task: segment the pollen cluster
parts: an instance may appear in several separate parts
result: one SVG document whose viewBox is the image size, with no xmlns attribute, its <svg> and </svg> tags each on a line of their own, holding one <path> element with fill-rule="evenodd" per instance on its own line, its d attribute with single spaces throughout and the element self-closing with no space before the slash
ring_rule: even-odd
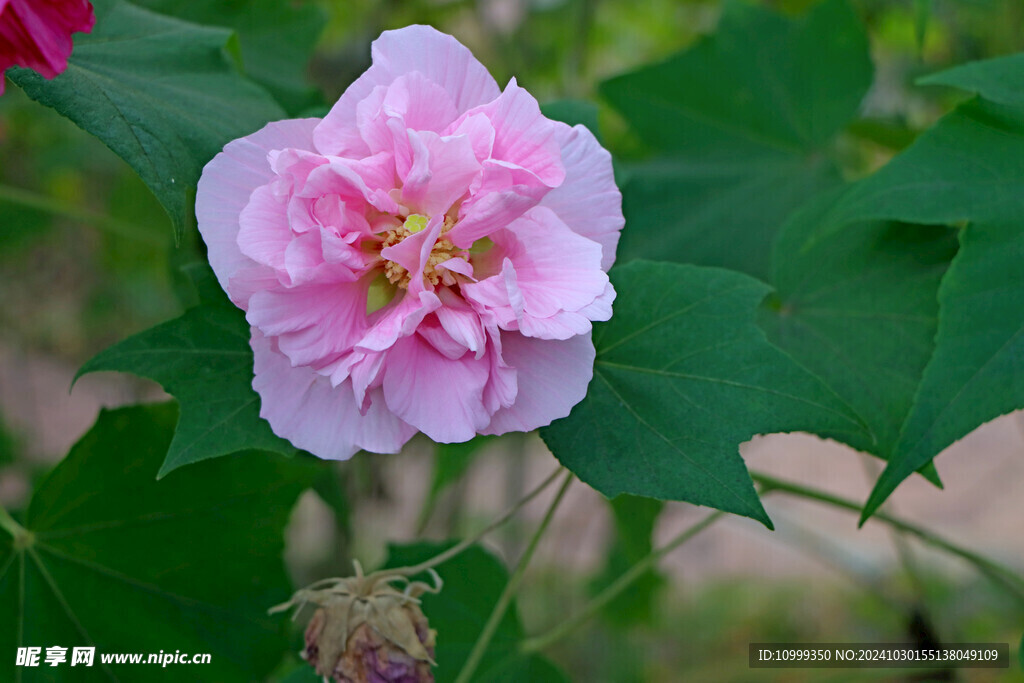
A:
<svg viewBox="0 0 1024 683">
<path fill-rule="evenodd" d="M 455 218 L 446 215 L 439 237 L 435 242 L 423 270 L 424 281 L 434 285 L 443 284 L 452 287 L 457 281 L 453 273 L 444 268 L 438 269 L 438 265 L 456 256 L 468 260 L 469 251 L 457 248 L 453 242 L 445 237 L 455 224 Z M 403 225 L 388 231 L 380 245 L 381 249 L 397 244 L 412 234 L 422 231 L 427 223 L 427 218 L 413 213 L 406 219 Z M 407 289 L 412 278 L 406 268 L 396 262 L 384 259 L 384 272 L 389 282 L 403 289 Z"/>
</svg>

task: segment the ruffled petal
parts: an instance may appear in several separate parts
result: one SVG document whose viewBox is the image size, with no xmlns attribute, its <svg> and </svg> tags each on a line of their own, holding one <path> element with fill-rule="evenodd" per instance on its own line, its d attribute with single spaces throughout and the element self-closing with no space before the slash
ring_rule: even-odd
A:
<svg viewBox="0 0 1024 683">
<path fill-rule="evenodd" d="M 443 137 L 431 132 L 419 132 L 409 129 L 408 134 L 413 163 L 408 173 L 403 179 L 402 202 L 414 212 L 429 216 L 444 215 L 455 201 L 467 193 L 470 182 L 480 171 L 481 167 L 475 156 L 470 139 L 466 136 Z"/>
<path fill-rule="evenodd" d="M 402 297 L 374 314 L 369 331 L 355 344 L 357 348 L 364 351 L 383 351 L 391 348 L 399 339 L 412 334 L 423 319 L 441 306 L 441 301 L 434 292 L 424 291 L 417 293 L 408 290 Z"/>
<path fill-rule="evenodd" d="M 490 372 L 490 361 L 486 358 L 477 359 L 469 352 L 456 361 L 444 356 L 418 334 L 399 339 L 388 356 L 384 371 L 383 391 L 388 408 L 404 421 L 414 426 L 435 441 L 446 443 L 467 441 L 490 422 L 490 414 L 484 407 L 483 394 Z"/>
<path fill-rule="evenodd" d="M 525 335 L 548 339 L 564 339 L 591 330 L 590 320 L 603 320 L 610 316 L 610 302 L 607 297 L 614 297 L 607 275 L 600 267 L 601 245 L 573 232 L 549 208 L 537 207 L 506 229 L 492 235 L 497 249 L 502 249 L 505 255 L 502 272 L 479 282 L 463 284 L 461 289 L 468 300 L 493 311 L 503 330 L 517 329 Z M 582 311 L 599 317 L 588 318 Z M 601 298 L 601 305 L 594 305 Z"/>
<path fill-rule="evenodd" d="M 418 72 L 444 89 L 448 94 L 458 113 L 495 99 L 500 93 L 497 83 L 468 49 L 452 37 L 427 26 L 415 25 L 392 31 L 385 31 L 372 45 L 372 66 L 349 86 L 314 133 L 316 147 L 322 154 L 345 155 L 369 151 L 359 134 L 356 124 L 356 112 L 358 103 L 370 96 L 376 86 L 388 86 L 402 75 Z"/>
<path fill-rule="evenodd" d="M 229 143 L 216 157 L 207 164 L 198 183 L 196 199 L 196 212 L 199 230 L 207 246 L 209 260 L 219 282 L 235 303 L 245 308 L 248 299 L 231 291 L 230 282 L 239 269 L 252 267 L 254 263 L 240 252 L 237 240 L 240 228 L 239 217 L 254 190 L 275 178 L 267 158 L 272 150 L 291 148 L 312 149 L 312 131 L 320 119 L 298 119 L 271 123 L 257 132 Z"/>
<path fill-rule="evenodd" d="M 540 205 L 552 210 L 577 233 L 602 245 L 601 267 L 606 271 L 613 265 L 620 233 L 625 221 L 622 212 L 622 196 L 615 182 L 611 156 L 598 142 L 586 127 L 579 125 L 572 128 L 560 124 L 556 129 L 556 138 L 561 148 L 562 158 L 566 173 L 564 182 L 541 198 Z"/>
<path fill-rule="evenodd" d="M 558 137 L 560 124 L 544 117 L 536 99 L 525 90 L 519 87 L 513 77 L 499 98 L 471 110 L 464 115 L 466 119 L 481 114 L 485 115 L 494 128 L 494 140 L 490 158 L 528 171 L 549 188 L 560 186 L 565 177 Z"/>
<path fill-rule="evenodd" d="M 547 340 L 528 338 L 517 333 L 502 333 L 502 355 L 506 363 L 516 369 L 518 389 L 513 406 L 495 411 L 490 423 L 481 433 L 488 434 L 501 434 L 512 431 L 531 431 L 568 415 L 573 407 L 583 399 L 592 376 L 595 353 L 590 334 L 579 335 L 566 340 Z"/>
<path fill-rule="evenodd" d="M 369 278 L 358 282 L 321 284 L 312 283 L 295 287 L 260 291 L 251 296 L 247 320 L 267 337 L 276 337 L 279 351 L 287 356 L 293 365 L 311 365 L 319 368 L 327 365 L 341 354 L 350 350 L 364 335 L 368 327 L 365 310 Z"/>
<path fill-rule="evenodd" d="M 361 449 L 379 453 L 397 453 L 418 430 L 404 422 L 388 409 L 381 388 L 371 390 L 369 405 L 363 415 L 351 389 L 346 383 L 334 388 L 329 380 L 306 367 L 292 367 L 287 357 L 280 352 L 272 342 L 253 329 L 254 372 L 253 387 L 261 398 L 260 415 L 269 422 L 275 434 L 290 441 L 295 446 L 327 459 L 345 460 Z"/>
<path fill-rule="evenodd" d="M 293 237 L 289 219 L 289 202 L 287 196 L 282 196 L 275 192 L 269 183 L 254 190 L 247 205 L 242 210 L 239 217 L 240 227 L 237 238 L 239 251 L 245 256 L 257 263 L 272 268 L 276 271 L 283 271 L 285 266 L 285 252 Z"/>
<path fill-rule="evenodd" d="M 62 2 L 41 2 L 37 0 L 6 0 L 0 4 L 0 95 L 3 91 L 2 73 L 8 66 L 17 65 L 35 70 L 49 80 L 65 70 L 73 47 L 72 32 L 91 32 L 95 22 L 92 5 L 85 0 L 66 0 Z"/>
</svg>

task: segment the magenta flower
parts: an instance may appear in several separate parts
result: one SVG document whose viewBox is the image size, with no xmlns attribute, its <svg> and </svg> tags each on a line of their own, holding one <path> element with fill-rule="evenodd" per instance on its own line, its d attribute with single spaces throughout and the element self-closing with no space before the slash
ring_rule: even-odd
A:
<svg viewBox="0 0 1024 683">
<path fill-rule="evenodd" d="M 247 312 L 255 358 L 254 387 L 261 397 L 261 413 L 278 435 L 323 458 L 344 459 L 359 449 L 396 453 L 417 430 L 440 442 L 466 441 L 475 435 L 531 430 L 564 416 L 584 397 L 593 369 L 591 322 L 610 318 L 614 292 L 607 276 L 624 221 L 609 155 L 584 126 L 570 127 L 543 117 L 535 99 L 513 81 L 502 92 L 483 66 L 455 39 L 424 25 L 386 32 L 372 45 L 373 65 L 349 87 L 325 118 L 281 121 L 231 143 L 206 166 L 198 186 L 197 217 L 214 272 L 233 301 Z"/>
<path fill-rule="evenodd" d="M 66 69 L 68 58 L 72 50 L 72 32 L 90 32 L 95 22 L 92 4 L 86 0 L 0 0 L 0 73 L 13 65 L 31 68 L 47 78 L 53 78 Z M 0 76 L 0 95 L 4 92 L 4 79 Z"/>
</svg>

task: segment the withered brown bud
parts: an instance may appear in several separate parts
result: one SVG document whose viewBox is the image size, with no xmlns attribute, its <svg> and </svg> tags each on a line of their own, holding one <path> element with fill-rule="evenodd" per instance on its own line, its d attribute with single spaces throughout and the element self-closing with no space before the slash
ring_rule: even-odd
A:
<svg viewBox="0 0 1024 683">
<path fill-rule="evenodd" d="M 342 683 L 434 683 L 432 667 L 436 632 L 430 629 L 426 618 L 419 606 L 419 594 L 440 591 L 440 578 L 433 572 L 435 586 L 409 581 L 400 575 L 384 572 L 364 576 L 357 564 L 357 576 L 343 579 L 331 579 L 299 591 L 290 601 L 274 610 L 311 603 L 319 606 L 306 628 L 304 657 L 324 679 Z M 405 583 L 404 591 L 393 586 L 395 582 Z"/>
<path fill-rule="evenodd" d="M 386 612 L 379 615 L 390 624 L 381 629 L 381 619 L 367 620 L 352 628 L 346 622 L 345 607 L 341 604 L 318 608 L 306 629 L 304 658 L 316 669 L 318 674 L 340 683 L 431 683 L 435 680 L 431 668 L 434 651 L 435 632 L 430 629 L 426 618 L 416 604 L 411 602 L 404 605 L 395 604 L 383 607 Z M 392 636 L 384 636 L 382 630 Z"/>
</svg>

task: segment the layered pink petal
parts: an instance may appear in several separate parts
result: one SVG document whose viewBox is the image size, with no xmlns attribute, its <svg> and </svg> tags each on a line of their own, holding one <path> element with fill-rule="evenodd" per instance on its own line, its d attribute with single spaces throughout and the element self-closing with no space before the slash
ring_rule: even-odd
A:
<svg viewBox="0 0 1024 683">
<path fill-rule="evenodd" d="M 398 340 L 389 356 L 384 372 L 383 391 L 388 408 L 404 421 L 412 425 L 436 441 L 445 443 L 467 441 L 490 423 L 490 415 L 483 403 L 483 393 L 490 374 L 490 361 L 487 357 L 478 359 L 468 352 L 461 358 L 453 360 L 444 356 L 417 333 Z"/>
<path fill-rule="evenodd" d="M 319 119 L 299 119 L 272 123 L 252 135 L 231 142 L 207 164 L 198 183 L 196 199 L 196 212 L 199 230 L 207 246 L 208 258 L 219 282 L 235 303 L 246 308 L 248 297 L 242 292 L 234 293 L 229 283 L 240 269 L 251 268 L 255 263 L 240 251 L 237 240 L 240 229 L 239 218 L 254 191 L 276 178 L 266 157 L 273 150 L 291 148 L 308 149 L 312 147 L 312 132 Z"/>
<path fill-rule="evenodd" d="M 496 248 L 504 254 L 502 272 L 475 283 L 464 283 L 461 288 L 469 301 L 493 311 L 502 330 L 518 330 L 527 336 L 549 339 L 564 339 L 590 331 L 592 321 L 610 318 L 610 302 L 606 298 L 614 295 L 607 276 L 600 267 L 602 249 L 599 244 L 573 232 L 549 209 L 537 207 L 502 231 L 493 235 Z"/>
<path fill-rule="evenodd" d="M 336 195 L 344 201 L 363 202 L 382 212 L 389 213 L 397 213 L 400 209 L 388 192 L 394 185 L 395 178 L 393 156 L 386 152 L 381 152 L 372 156 L 356 160 L 332 157 L 324 164 L 311 171 L 302 187 L 296 193 L 299 197 L 314 198 Z"/>
<path fill-rule="evenodd" d="M 365 313 L 368 279 L 358 282 L 320 284 L 316 283 L 290 288 L 281 288 L 257 292 L 250 297 L 247 321 L 266 336 L 276 338 L 280 351 L 286 355 L 294 366 L 307 365 L 319 368 L 325 367 L 349 350 L 364 336 L 368 327 Z"/>
<path fill-rule="evenodd" d="M 557 136 L 559 124 L 544 117 L 535 98 L 519 86 L 513 77 L 500 97 L 470 111 L 466 117 L 480 113 L 486 116 L 494 128 L 495 134 L 491 158 L 528 171 L 549 187 L 558 187 L 566 177 Z"/>
<path fill-rule="evenodd" d="M 287 357 L 278 350 L 275 343 L 254 330 L 251 342 L 255 359 L 253 387 L 261 398 L 260 415 L 269 422 L 275 434 L 287 439 L 295 446 L 327 459 L 345 460 L 361 449 L 382 453 L 397 453 L 416 432 L 416 428 L 404 422 L 388 409 L 381 389 L 370 391 L 370 404 L 363 414 L 351 389 L 343 385 L 335 388 L 328 378 L 319 375 L 309 368 L 291 366 Z"/>
<path fill-rule="evenodd" d="M 272 185 L 268 184 L 254 190 L 247 205 L 243 208 L 239 218 L 240 227 L 237 238 L 239 251 L 245 256 L 259 264 L 267 266 L 277 271 L 284 272 L 285 251 L 293 238 L 289 217 L 289 201 L 287 196 L 282 196 L 274 191 Z"/>
<path fill-rule="evenodd" d="M 402 75 L 418 72 L 444 89 L 448 94 L 458 113 L 492 100 L 500 94 L 497 84 L 484 67 L 472 55 L 470 51 L 453 38 L 430 27 L 417 25 L 383 33 L 373 44 L 371 49 L 373 64 L 366 72 L 350 85 L 325 118 L 314 135 L 317 148 L 323 154 L 356 154 L 369 151 L 356 126 L 356 112 L 358 103 L 370 96 L 376 86 L 388 86 Z"/>
<path fill-rule="evenodd" d="M 592 376 L 595 353 L 590 334 L 579 335 L 566 340 L 552 340 L 534 339 L 506 331 L 502 336 L 502 354 L 504 361 L 516 371 L 518 387 L 515 401 L 510 407 L 497 410 L 492 417 L 490 424 L 480 433 L 489 434 L 500 434 L 512 431 L 530 431 L 547 425 L 556 419 L 568 416 L 573 406 L 583 399 Z"/>
<path fill-rule="evenodd" d="M 491 362 L 490 371 L 487 384 L 484 389 L 483 399 L 485 410 L 493 416 L 499 410 L 511 407 L 516 400 L 518 392 L 518 374 L 515 368 L 511 367 L 504 358 L 500 331 L 491 325 L 487 332 L 490 349 L 489 357 Z"/>
<path fill-rule="evenodd" d="M 466 248 L 476 241 L 509 224 L 539 202 L 551 189 L 560 185 L 566 177 L 557 138 L 559 125 L 543 116 L 535 99 L 516 84 L 514 78 L 499 98 L 468 112 L 452 127 L 456 130 L 468 127 L 473 118 L 484 116 L 491 125 L 494 135 L 489 158 L 483 162 L 483 173 L 469 200 L 462 205 L 458 223 L 451 233 L 451 238 L 458 246 Z"/>
<path fill-rule="evenodd" d="M 564 182 L 540 199 L 540 205 L 551 209 L 575 232 L 593 240 L 602 246 L 601 266 L 606 272 L 613 265 L 620 233 L 625 223 L 621 208 L 622 200 L 621 194 L 615 182 L 611 156 L 598 142 L 586 127 L 579 125 L 572 128 L 560 125 L 556 129 L 556 139 L 560 146 L 566 174 Z"/>
<path fill-rule="evenodd" d="M 442 288 L 437 292 L 442 305 L 435 314 L 444 332 L 459 344 L 478 358 L 484 353 L 487 341 L 480 318 L 467 302 L 448 288 Z"/>
<path fill-rule="evenodd" d="M 361 351 L 382 351 L 390 349 L 399 339 L 413 334 L 420 323 L 427 315 L 440 308 L 441 302 L 435 293 L 427 291 L 416 293 L 409 291 L 373 316 L 371 327 L 355 346 Z"/>
<path fill-rule="evenodd" d="M 325 120 L 276 124 L 229 146 L 204 171 L 196 210 L 215 272 L 252 325 L 258 390 L 274 432 L 323 457 L 346 457 L 359 448 L 394 452 L 418 429 L 439 442 L 465 441 L 477 433 L 535 428 L 565 415 L 584 394 L 592 372 L 591 321 L 608 319 L 615 293 L 605 272 L 612 261 L 622 218 L 609 157 L 588 132 L 543 118 L 536 101 L 512 80 L 504 94 L 462 45 L 426 26 L 385 33 L 374 45 L 374 65 L 345 92 Z"/>
<path fill-rule="evenodd" d="M 416 213 L 436 217 L 445 214 L 455 201 L 465 195 L 472 179 L 480 173 L 481 167 L 475 156 L 469 136 L 440 137 L 437 133 L 408 130 L 408 139 L 412 153 L 412 166 L 403 178 L 402 203 Z"/>
</svg>

